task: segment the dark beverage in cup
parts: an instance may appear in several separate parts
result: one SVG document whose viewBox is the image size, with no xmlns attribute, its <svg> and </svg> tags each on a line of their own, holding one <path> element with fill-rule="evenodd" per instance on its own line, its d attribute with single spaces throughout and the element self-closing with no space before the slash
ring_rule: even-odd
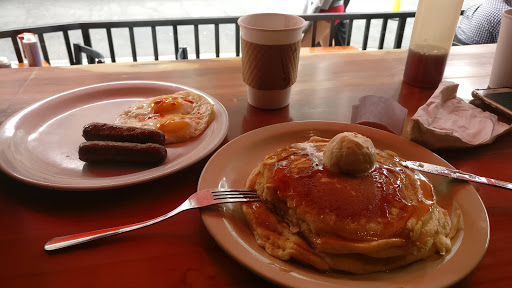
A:
<svg viewBox="0 0 512 288">
<path fill-rule="evenodd" d="M 404 81 L 416 87 L 429 88 L 437 87 L 442 80 L 448 56 L 448 51 L 442 48 L 430 45 L 426 47 L 424 46 L 419 49 L 411 47 L 408 52 L 404 75 Z"/>
<path fill-rule="evenodd" d="M 412 33 L 404 75 L 404 81 L 414 86 L 425 88 L 433 88 L 438 86 L 442 80 L 449 52 L 451 47 L 461 11 L 463 0 L 419 0 Z"/>
</svg>

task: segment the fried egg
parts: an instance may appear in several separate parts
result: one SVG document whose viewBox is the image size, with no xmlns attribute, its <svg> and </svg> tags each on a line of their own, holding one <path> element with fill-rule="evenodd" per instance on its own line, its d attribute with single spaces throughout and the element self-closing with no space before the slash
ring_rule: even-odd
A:
<svg viewBox="0 0 512 288">
<path fill-rule="evenodd" d="M 161 131 L 165 134 L 166 144 L 173 143 L 184 142 L 201 134 L 208 127 L 215 117 L 214 110 L 214 105 L 206 98 L 198 94 L 191 91 L 180 91 L 174 94 L 159 96 L 142 100 L 130 106 L 116 117 L 115 124 L 119 125 L 139 127 L 156 129 Z"/>
</svg>

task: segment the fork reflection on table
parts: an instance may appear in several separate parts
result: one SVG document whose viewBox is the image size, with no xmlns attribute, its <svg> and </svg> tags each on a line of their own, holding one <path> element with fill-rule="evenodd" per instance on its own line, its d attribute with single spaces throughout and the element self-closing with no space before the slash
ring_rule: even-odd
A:
<svg viewBox="0 0 512 288">
<path fill-rule="evenodd" d="M 148 226 L 167 219 L 183 211 L 194 208 L 199 208 L 217 204 L 239 202 L 259 201 L 260 199 L 255 191 L 236 189 L 217 190 L 213 189 L 205 189 L 197 192 L 191 195 L 188 199 L 175 209 L 172 211 L 159 217 L 138 223 L 92 231 L 54 238 L 46 243 L 44 247 L 46 251 L 50 251 L 79 244 L 90 241 L 115 235 L 141 228 Z"/>
</svg>

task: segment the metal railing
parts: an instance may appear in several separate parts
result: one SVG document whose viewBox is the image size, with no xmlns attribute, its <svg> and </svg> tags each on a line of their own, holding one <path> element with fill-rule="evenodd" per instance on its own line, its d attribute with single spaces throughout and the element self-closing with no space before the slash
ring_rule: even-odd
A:
<svg viewBox="0 0 512 288">
<path fill-rule="evenodd" d="M 408 18 L 414 18 L 416 13 L 415 10 L 411 12 L 400 12 L 378 13 L 367 13 L 359 14 L 353 13 L 335 14 L 331 13 L 308 15 L 301 15 L 304 19 L 311 22 L 313 34 L 311 33 L 310 47 L 314 46 L 316 34 L 316 26 L 318 21 L 330 21 L 329 40 L 329 46 L 331 46 L 335 27 L 335 21 L 339 20 L 348 22 L 347 37 L 345 45 L 350 47 L 351 43 L 353 26 L 354 20 L 365 20 L 363 40 L 361 49 L 366 51 L 370 32 L 371 20 L 382 20 L 382 24 L 379 33 L 380 35 L 379 40 L 378 49 L 383 49 L 386 32 L 388 27 L 388 23 L 390 19 L 397 20 L 397 28 L 395 34 L 393 49 L 397 49 L 401 48 L 403 39 L 406 22 Z"/>
<path fill-rule="evenodd" d="M 10 38 L 18 62 L 23 62 L 22 54 L 17 39 L 17 35 L 24 32 L 30 32 L 36 34 L 40 42 L 43 58 L 51 65 L 51 60 L 48 54 L 47 44 L 45 40 L 45 34 L 59 32 L 63 34 L 64 44 L 70 64 L 76 64 L 73 55 L 72 44 L 70 40 L 70 31 L 81 31 L 84 45 L 94 48 L 91 39 L 90 31 L 96 29 L 104 29 L 106 32 L 111 61 L 116 63 L 116 55 L 112 32 L 113 28 L 128 28 L 132 61 L 137 62 L 138 58 L 134 28 L 141 27 L 150 27 L 154 60 L 159 60 L 160 56 L 156 28 L 162 26 L 172 26 L 174 52 L 177 60 L 180 45 L 178 39 L 178 26 L 193 26 L 195 54 L 196 58 L 200 58 L 199 26 L 204 25 L 214 25 L 215 51 L 215 57 L 220 57 L 220 39 L 219 24 L 232 24 L 235 31 L 235 39 L 233 44 L 235 48 L 235 55 L 240 57 L 240 28 L 237 23 L 238 17 L 217 17 L 215 18 L 193 18 L 123 21 L 83 22 L 34 27 L 19 28 L 0 31 L 0 38 Z M 412 12 L 368 13 L 330 13 L 299 15 L 309 22 L 312 28 L 310 47 L 314 46 L 318 21 L 330 21 L 330 46 L 334 37 L 335 21 L 346 21 L 348 25 L 346 41 L 345 45 L 351 45 L 353 25 L 355 20 L 365 20 L 363 40 L 361 49 L 366 51 L 370 32 L 370 25 L 373 20 L 382 20 L 380 31 L 378 49 L 383 49 L 389 19 L 397 20 L 397 28 L 395 32 L 393 49 L 401 48 L 407 19 L 415 17 L 415 11 Z"/>
</svg>

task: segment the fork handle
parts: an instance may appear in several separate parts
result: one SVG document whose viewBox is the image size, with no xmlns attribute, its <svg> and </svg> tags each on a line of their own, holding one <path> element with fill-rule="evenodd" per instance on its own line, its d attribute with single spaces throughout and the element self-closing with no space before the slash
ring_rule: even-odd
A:
<svg viewBox="0 0 512 288">
<path fill-rule="evenodd" d="M 167 219 L 189 208 L 184 204 L 188 203 L 186 202 L 181 205 L 172 211 L 166 214 L 156 218 L 142 222 L 137 223 L 133 224 L 104 229 L 88 232 L 81 233 L 59 237 L 54 238 L 46 243 L 44 247 L 45 251 L 50 251 L 59 249 L 79 244 L 90 241 L 115 235 L 130 231 L 148 226 Z"/>
</svg>

